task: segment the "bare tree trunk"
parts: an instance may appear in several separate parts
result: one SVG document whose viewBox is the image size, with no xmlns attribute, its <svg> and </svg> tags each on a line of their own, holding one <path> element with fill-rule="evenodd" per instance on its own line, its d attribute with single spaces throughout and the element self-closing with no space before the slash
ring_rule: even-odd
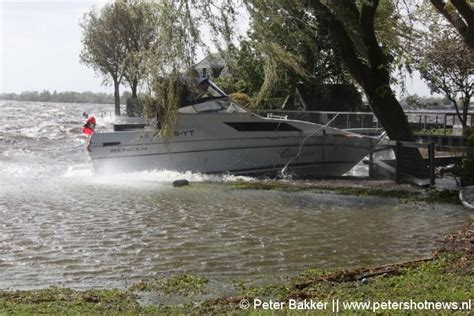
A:
<svg viewBox="0 0 474 316">
<path fill-rule="evenodd" d="M 463 100 L 463 118 L 461 122 L 462 124 L 462 129 L 463 135 L 468 136 L 466 135 L 467 131 L 468 110 L 469 108 L 470 98 L 466 98 L 464 99 Z"/>
<path fill-rule="evenodd" d="M 462 104 L 462 112 L 461 114 L 460 105 L 456 100 L 455 97 L 448 96 L 448 99 L 453 103 L 456 113 L 457 116 L 460 121 L 461 122 L 463 135 L 467 130 L 467 121 L 468 109 L 470 100 L 471 99 L 467 100 L 467 105 L 465 99 L 461 100 Z"/>
<path fill-rule="evenodd" d="M 132 94 L 131 98 L 137 99 L 137 94 L 138 80 L 136 79 L 129 81 L 130 85 Z"/>
<path fill-rule="evenodd" d="M 120 116 L 120 94 L 119 89 L 120 83 L 117 81 L 119 80 L 114 79 L 114 91 L 115 109 L 115 114 L 116 116 Z"/>
<path fill-rule="evenodd" d="M 372 110 L 381 123 L 391 140 L 414 142 L 414 136 L 406 116 L 398 101 L 390 88 L 382 85 L 376 81 L 369 87 L 363 87 L 369 100 Z M 428 166 L 423 160 L 419 151 L 417 148 L 411 148 L 401 147 L 397 154 L 396 159 L 400 160 L 399 168 L 401 172 L 414 176 L 422 178 L 428 177 Z M 378 93 L 386 89 L 386 93 Z"/>
<path fill-rule="evenodd" d="M 140 105 L 137 94 L 138 84 L 138 80 L 137 78 L 133 79 L 128 78 L 130 77 L 125 77 L 131 89 L 132 94 L 130 98 L 128 98 L 126 104 L 127 116 L 132 117 L 143 115 L 143 109 Z"/>
</svg>

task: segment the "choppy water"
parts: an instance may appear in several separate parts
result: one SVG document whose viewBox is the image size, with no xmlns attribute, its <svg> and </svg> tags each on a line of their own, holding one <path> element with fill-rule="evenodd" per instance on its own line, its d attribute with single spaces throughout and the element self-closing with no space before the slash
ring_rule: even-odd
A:
<svg viewBox="0 0 474 316">
<path fill-rule="evenodd" d="M 285 193 L 268 191 L 232 190 L 225 183 L 236 179 L 230 176 L 209 176 L 159 171 L 115 175 L 107 178 L 95 177 L 90 172 L 88 159 L 80 129 L 83 123 L 82 112 L 98 113 L 112 110 L 111 106 L 97 105 L 57 104 L 0 101 L 0 288 L 33 288 L 57 285 L 78 288 L 127 286 L 139 280 L 185 272 L 208 276 L 217 279 L 248 279 L 295 274 L 308 267 L 328 267 L 379 264 L 411 259 L 430 254 L 436 246 L 435 238 L 440 234 L 462 227 L 472 220 L 471 214 L 460 207 L 401 203 L 394 199 L 387 199 L 308 193 Z M 170 181 L 183 177 L 198 183 L 188 188 L 174 189 Z M 111 118 L 98 114 L 98 129 L 111 129 Z"/>
</svg>

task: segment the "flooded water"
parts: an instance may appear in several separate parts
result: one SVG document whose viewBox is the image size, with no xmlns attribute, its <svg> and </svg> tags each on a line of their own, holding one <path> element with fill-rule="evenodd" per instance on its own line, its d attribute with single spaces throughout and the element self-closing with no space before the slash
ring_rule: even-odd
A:
<svg viewBox="0 0 474 316">
<path fill-rule="evenodd" d="M 179 174 L 169 171 L 156 171 L 115 175 L 108 177 L 96 177 L 92 175 L 80 128 L 84 122 L 82 112 L 96 113 L 99 129 L 111 129 L 111 117 L 100 117 L 100 112 L 113 110 L 107 105 L 56 104 L 0 101 L 0 288 L 37 288 L 55 285 L 84 289 L 94 287 L 126 287 L 137 281 L 158 276 L 168 276 L 184 272 L 202 275 L 218 280 L 269 278 L 276 275 L 293 275 L 309 267 L 327 268 L 382 264 L 418 258 L 429 254 L 437 245 L 435 240 L 439 234 L 452 231 L 472 221 L 472 215 L 461 207 L 415 203 L 402 203 L 398 200 L 311 193 L 286 193 L 271 191 L 235 190 L 227 183 L 237 180 L 252 181 L 254 179 L 192 174 Z M 185 177 L 193 182 L 189 188 L 173 188 L 170 181 Z"/>
</svg>

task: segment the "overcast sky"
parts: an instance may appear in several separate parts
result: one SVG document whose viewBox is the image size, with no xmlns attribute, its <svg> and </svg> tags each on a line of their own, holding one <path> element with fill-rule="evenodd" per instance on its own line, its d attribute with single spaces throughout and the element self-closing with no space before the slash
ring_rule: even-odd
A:
<svg viewBox="0 0 474 316">
<path fill-rule="evenodd" d="M 32 0 L 28 1 L 8 0 L 0 0 L 0 93 L 25 91 L 32 90 L 40 91 L 44 89 L 52 91 L 88 91 L 113 93 L 113 88 L 100 85 L 102 81 L 92 70 L 79 63 L 79 56 L 81 49 L 81 31 L 79 23 L 85 13 L 94 6 L 101 7 L 107 0 L 64 0 L 48 1 Z M 419 79 L 407 80 L 407 88 L 410 93 L 416 93 L 420 95 L 429 95 L 429 90 Z"/>
</svg>

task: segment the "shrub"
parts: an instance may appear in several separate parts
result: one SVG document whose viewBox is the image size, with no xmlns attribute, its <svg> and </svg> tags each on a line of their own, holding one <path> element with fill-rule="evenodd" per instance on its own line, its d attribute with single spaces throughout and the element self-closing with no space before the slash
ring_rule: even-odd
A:
<svg viewBox="0 0 474 316">
<path fill-rule="evenodd" d="M 461 185 L 463 186 L 467 186 L 474 185 L 474 153 L 471 152 L 463 159 L 461 167 Z M 468 138 L 467 146 L 472 150 L 474 150 L 474 133 L 471 133 L 469 137 Z"/>
<path fill-rule="evenodd" d="M 250 99 L 248 95 L 244 93 L 240 92 L 236 92 L 231 94 L 230 95 L 231 100 L 241 105 L 245 106 L 249 104 L 250 103 Z"/>
</svg>

